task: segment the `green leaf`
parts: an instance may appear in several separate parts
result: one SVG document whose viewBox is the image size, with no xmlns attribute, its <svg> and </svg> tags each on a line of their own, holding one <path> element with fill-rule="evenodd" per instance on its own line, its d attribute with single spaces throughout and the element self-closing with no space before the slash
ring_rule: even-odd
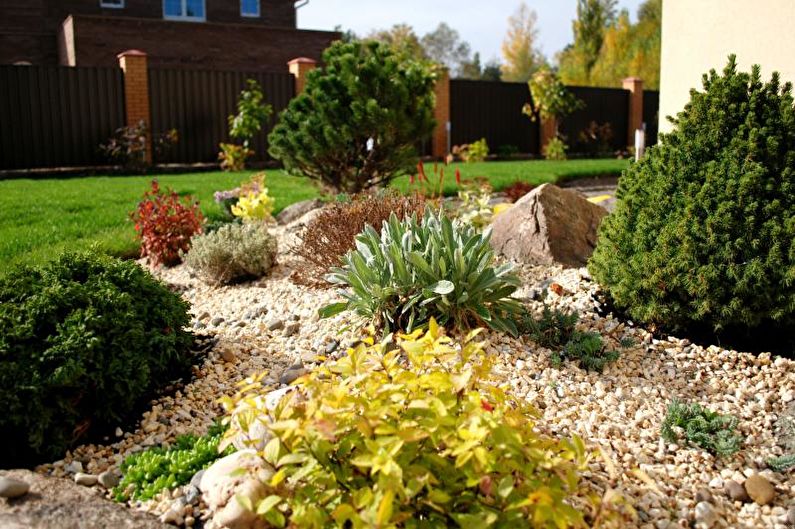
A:
<svg viewBox="0 0 795 529">
<path fill-rule="evenodd" d="M 431 290 L 435 293 L 441 295 L 447 295 L 453 293 L 455 290 L 455 285 L 451 281 L 445 280 L 441 280 L 431 287 Z"/>
<path fill-rule="evenodd" d="M 321 319 L 332 317 L 343 312 L 348 309 L 349 303 L 347 302 L 339 302 L 331 304 L 319 309 L 318 314 Z"/>
</svg>

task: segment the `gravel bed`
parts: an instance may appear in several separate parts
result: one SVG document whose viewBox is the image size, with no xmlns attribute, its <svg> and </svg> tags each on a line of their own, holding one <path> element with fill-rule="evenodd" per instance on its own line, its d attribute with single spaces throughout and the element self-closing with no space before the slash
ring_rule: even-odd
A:
<svg viewBox="0 0 795 529">
<path fill-rule="evenodd" d="M 580 328 L 598 331 L 616 348 L 621 338 L 633 337 L 637 345 L 622 351 L 621 358 L 600 374 L 585 372 L 569 362 L 556 369 L 550 363 L 551 352 L 525 340 L 487 332 L 488 351 L 498 357 L 497 370 L 516 394 L 529 399 L 542 413 L 537 428 L 555 435 L 580 435 L 596 453 L 585 476 L 599 492 L 609 487 L 619 490 L 638 511 L 637 527 L 661 529 L 668 527 L 742 527 L 787 528 L 788 510 L 795 505 L 795 478 L 767 470 L 766 459 L 784 453 L 776 436 L 776 422 L 795 401 L 795 365 L 791 360 L 725 350 L 715 346 L 705 348 L 674 337 L 659 341 L 642 329 L 596 313 L 595 286 L 585 270 L 526 266 L 518 269 L 525 285 L 517 295 L 537 311 L 543 307 L 541 296 L 553 307 L 581 312 Z M 235 392 L 235 384 L 253 374 L 268 371 L 267 383 L 277 390 L 312 367 L 318 356 L 338 354 L 356 337 L 360 320 L 345 314 L 319 321 L 316 310 L 337 298 L 333 291 L 311 289 L 293 284 L 288 278 L 296 264 L 284 253 L 292 236 L 279 227 L 281 261 L 270 276 L 257 282 L 222 288 L 210 288 L 190 276 L 183 266 L 157 273 L 191 301 L 195 332 L 217 341 L 202 365 L 194 369 L 195 378 L 173 394 L 157 400 L 142 417 L 136 431 L 118 432 L 106 445 L 82 445 L 60 461 L 37 468 L 40 473 L 69 477 L 80 471 L 95 474 L 117 467 L 126 456 L 150 446 L 173 442 L 180 433 L 203 433 L 222 413 L 217 399 Z M 740 431 L 745 438 L 741 452 L 730 459 L 716 459 L 702 450 L 666 444 L 660 437 L 660 428 L 667 406 L 673 398 L 699 402 L 713 410 L 738 416 Z M 202 526 L 203 506 L 192 484 L 150 502 L 132 507 L 150 511 L 174 525 Z M 740 483 L 757 472 L 776 487 L 776 497 L 770 505 L 733 502 L 723 490 L 731 479 Z"/>
</svg>

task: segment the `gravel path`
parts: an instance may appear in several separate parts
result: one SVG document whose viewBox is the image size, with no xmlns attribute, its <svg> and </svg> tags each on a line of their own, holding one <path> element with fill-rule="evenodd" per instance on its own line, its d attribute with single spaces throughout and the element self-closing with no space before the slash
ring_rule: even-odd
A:
<svg viewBox="0 0 795 529">
<path fill-rule="evenodd" d="M 547 267 L 522 267 L 519 271 L 526 286 L 517 294 L 536 310 L 543 308 L 539 298 L 553 282 L 563 287 L 562 296 L 549 292 L 546 301 L 556 307 L 581 311 L 581 328 L 599 331 L 614 347 L 622 337 L 633 337 L 638 345 L 623 351 L 620 360 L 601 374 L 584 372 L 569 362 L 556 369 L 550 364 L 550 352 L 528 341 L 487 332 L 488 350 L 499 358 L 497 369 L 517 394 L 525 397 L 544 413 L 537 427 L 555 435 L 579 434 L 597 452 L 585 477 L 601 492 L 608 487 L 619 489 L 638 510 L 637 528 L 689 527 L 693 525 L 697 493 L 701 501 L 706 493 L 712 497 L 708 508 L 701 508 L 699 519 L 716 518 L 713 527 L 757 527 L 784 529 L 789 508 L 795 505 L 795 478 L 766 470 L 766 459 L 783 454 L 775 433 L 777 420 L 795 400 L 795 363 L 786 359 L 728 351 L 717 347 L 704 348 L 676 338 L 656 341 L 644 330 L 596 314 L 593 296 L 597 290 L 586 271 Z M 234 392 L 236 383 L 257 372 L 269 371 L 268 382 L 276 389 L 310 368 L 317 354 L 340 354 L 355 335 L 357 320 L 344 314 L 328 320 L 317 320 L 316 309 L 335 299 L 334 292 L 297 287 L 288 278 L 295 264 L 286 256 L 270 277 L 251 284 L 212 289 L 191 278 L 183 267 L 160 272 L 163 279 L 179 287 L 192 305 L 196 331 L 217 341 L 203 365 L 194 369 L 196 377 L 173 395 L 159 400 L 144 415 L 136 432 L 117 432 L 120 437 L 104 446 L 84 445 L 54 464 L 40 467 L 37 471 L 58 476 L 74 474 L 78 468 L 96 474 L 119 464 L 126 456 L 145 447 L 171 442 L 181 433 L 202 432 L 222 413 L 217 398 Z M 745 441 L 742 451 L 731 459 L 717 460 L 702 450 L 665 444 L 658 433 L 668 404 L 674 397 L 700 402 L 713 410 L 738 416 Z M 758 472 L 776 486 L 776 497 L 769 506 L 730 501 L 723 489 L 728 480 L 740 481 Z M 179 505 L 179 514 L 166 519 L 198 526 L 203 512 L 199 499 L 185 501 L 186 487 L 141 507 L 161 515 Z M 282 253 L 290 242 L 290 235 L 281 233 Z"/>
</svg>

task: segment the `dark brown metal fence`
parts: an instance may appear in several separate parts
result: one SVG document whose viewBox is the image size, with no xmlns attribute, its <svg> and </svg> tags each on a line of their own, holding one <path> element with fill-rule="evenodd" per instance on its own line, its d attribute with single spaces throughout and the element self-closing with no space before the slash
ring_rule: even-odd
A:
<svg viewBox="0 0 795 529">
<path fill-rule="evenodd" d="M 658 140 L 659 112 L 659 91 L 644 91 L 643 98 L 643 119 L 646 129 L 646 146 L 654 146 Z"/>
<path fill-rule="evenodd" d="M 572 113 L 563 120 L 560 127 L 561 132 L 567 137 L 567 142 L 570 146 L 570 152 L 580 154 L 585 153 L 594 154 L 594 146 L 589 144 L 580 135 L 594 123 L 598 125 L 609 124 L 612 135 L 610 146 L 612 151 L 622 150 L 626 148 L 628 135 L 629 91 L 622 89 L 582 87 L 569 87 L 570 92 L 583 102 L 582 108 Z"/>
<path fill-rule="evenodd" d="M 122 71 L 118 68 L 81 68 L 50 66 L 0 66 L 0 169 L 23 169 L 49 167 L 98 165 L 105 162 L 98 146 L 107 140 L 116 129 L 124 125 L 125 118 L 124 93 Z"/>
<path fill-rule="evenodd" d="M 452 145 L 468 144 L 485 137 L 492 153 L 496 153 L 502 148 L 513 146 L 523 153 L 538 153 L 539 126 L 522 113 L 523 106 L 531 100 L 527 83 L 508 83 L 484 81 L 458 80 L 451 80 L 450 89 L 450 112 L 452 125 L 451 138 Z"/>
<path fill-rule="evenodd" d="M 180 141 L 170 153 L 159 161 L 165 162 L 188 163 L 215 162 L 218 156 L 220 142 L 228 142 L 228 116 L 235 113 L 237 100 L 241 90 L 245 88 L 248 79 L 256 80 L 262 87 L 267 102 L 273 106 L 274 113 L 270 121 L 261 133 L 257 135 L 251 145 L 256 152 L 255 161 L 267 160 L 267 134 L 275 124 L 279 114 L 294 96 L 295 88 L 294 76 L 284 73 L 150 69 L 149 76 L 152 128 L 153 132 L 162 132 L 173 128 L 179 131 Z"/>
</svg>

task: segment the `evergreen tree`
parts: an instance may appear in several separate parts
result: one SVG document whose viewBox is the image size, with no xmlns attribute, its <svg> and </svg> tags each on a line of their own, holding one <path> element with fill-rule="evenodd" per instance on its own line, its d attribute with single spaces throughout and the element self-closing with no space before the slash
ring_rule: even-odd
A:
<svg viewBox="0 0 795 529">
<path fill-rule="evenodd" d="M 425 64 L 402 57 L 388 46 L 378 42 L 336 42 L 323 54 L 323 67 L 309 73 L 304 91 L 292 100 L 269 137 L 270 155 L 281 161 L 290 173 L 312 178 L 337 191 L 356 192 L 372 187 L 386 185 L 394 177 L 413 169 L 418 158 L 417 144 L 432 133 L 434 126 L 434 75 Z"/>
<path fill-rule="evenodd" d="M 704 77 L 704 92 L 691 91 L 691 100 L 673 122 L 675 128 L 639 162 L 629 168 L 619 182 L 617 209 L 602 224 L 598 245 L 588 267 L 620 309 L 625 309 L 636 320 L 682 329 L 693 326 L 708 326 L 714 329 L 751 329 L 763 324 L 777 324 L 791 330 L 795 324 L 795 116 L 791 84 L 780 85 L 778 73 L 767 83 L 762 82 L 758 65 L 750 73 L 738 72 L 733 55 L 721 76 L 714 71 Z"/>
<path fill-rule="evenodd" d="M 560 75 L 564 83 L 572 85 L 589 85 L 591 72 L 599 57 L 606 31 L 616 21 L 616 6 L 617 0 L 577 0 L 577 16 L 573 23 L 574 43 L 562 52 L 559 57 Z"/>
</svg>

